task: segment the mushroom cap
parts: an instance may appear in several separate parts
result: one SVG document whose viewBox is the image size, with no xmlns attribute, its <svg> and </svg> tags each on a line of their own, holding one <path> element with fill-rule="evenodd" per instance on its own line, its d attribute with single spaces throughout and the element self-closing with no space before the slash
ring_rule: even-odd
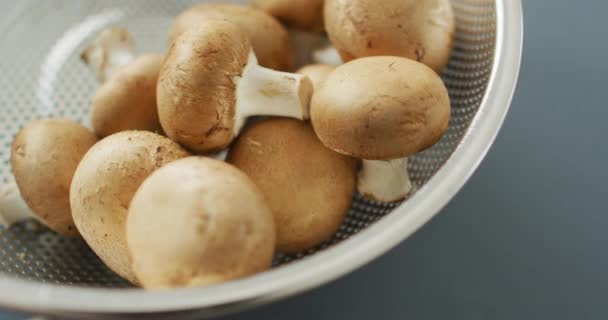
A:
<svg viewBox="0 0 608 320">
<path fill-rule="evenodd" d="M 336 0 L 326 0 L 324 10 L 325 23 L 329 37 L 346 62 L 355 58 L 386 55 L 395 56 L 401 56 L 420 61 L 440 74 L 448 62 L 452 51 L 455 28 L 455 21 L 452 7 L 449 0 L 383 0 L 380 6 L 377 0 L 354 0 L 350 1 Z"/>
<path fill-rule="evenodd" d="M 69 196 L 71 183 L 77 167 L 84 155 L 97 141 L 97 137 L 88 129 L 76 122 L 65 119 L 47 119 L 33 121 L 19 131 L 12 144 L 11 151 L 11 164 L 17 185 L 23 199 L 33 212 L 49 227 L 55 231 L 67 236 L 77 236 L 78 232 L 74 224 L 71 213 Z"/>
<path fill-rule="evenodd" d="M 127 230 L 128 245 L 133 259 L 133 269 L 144 288 L 154 289 L 211 285 L 261 272 L 271 267 L 275 243 L 275 227 L 272 214 L 259 188 L 243 173 L 229 164 L 213 159 L 198 157 L 191 157 L 171 163 L 150 176 L 136 193 L 129 211 Z"/>
<path fill-rule="evenodd" d="M 299 69 L 296 73 L 305 75 L 309 77 L 312 82 L 315 89 L 320 87 L 321 85 L 329 75 L 330 73 L 334 71 L 336 67 L 331 65 L 325 64 L 310 64 L 312 65 L 307 65 Z"/>
<path fill-rule="evenodd" d="M 379 56 L 354 60 L 337 68 L 314 94 L 311 105 L 311 119 L 316 133 L 326 146 L 338 152 L 359 158 L 371 160 L 388 160 L 406 157 L 427 149 L 436 143 L 448 128 L 450 116 L 450 102 L 447 89 L 437 74 L 423 64 L 402 57 L 383 57 Z"/>
<path fill-rule="evenodd" d="M 236 94 L 236 85 L 232 78 L 240 76 L 248 61 L 248 56 L 251 50 L 249 39 L 235 24 L 218 20 L 204 20 L 198 27 L 187 30 L 174 41 L 168 52 L 159 77 L 157 92 L 158 111 L 161 124 L 168 137 L 190 149 L 197 152 L 219 151 L 227 147 L 234 137 Z"/>
<path fill-rule="evenodd" d="M 287 118 L 270 118 L 254 124 L 243 132 L 230 150 L 227 161 L 245 172 L 262 190 L 273 212 L 277 229 L 277 250 L 286 253 L 294 253 L 309 249 L 329 239 L 340 227 L 351 205 L 356 185 L 356 159 L 339 154 L 325 147 L 318 139 L 309 123 Z"/>
<path fill-rule="evenodd" d="M 120 69 L 99 87 L 92 101 L 91 114 L 92 123 L 95 133 L 101 138 L 126 130 L 145 130 L 159 133 L 162 129 L 158 117 L 156 98 L 156 90 L 158 77 L 163 61 L 163 55 L 150 54 L 140 56 Z"/>
<path fill-rule="evenodd" d="M 146 131 L 125 131 L 110 136 L 100 141 L 88 151 L 77 168 L 71 187 L 70 200 L 74 222 L 86 242 L 110 269 L 131 282 L 136 283 L 136 279 L 133 273 L 126 241 L 126 227 L 127 211 L 133 196 L 143 181 L 155 170 L 172 161 L 188 156 L 187 152 L 178 145 L 165 137 Z"/>
<path fill-rule="evenodd" d="M 317 32 L 324 32 L 323 11 L 323 0 L 251 0 L 251 5 L 264 11 L 274 16 L 286 25 L 294 28 Z"/>
<path fill-rule="evenodd" d="M 207 4 L 209 3 L 195 6 L 185 11 L 178 16 L 170 30 L 169 38 L 170 43 L 185 31 L 200 24 L 203 21 L 210 19 L 219 19 L 234 23 L 240 27 L 249 37 L 253 48 L 259 61 L 260 65 L 273 69 L 280 70 L 290 70 L 294 62 L 294 53 L 289 40 L 289 36 L 287 30 L 272 16 L 263 11 L 242 5 L 228 4 Z"/>
</svg>

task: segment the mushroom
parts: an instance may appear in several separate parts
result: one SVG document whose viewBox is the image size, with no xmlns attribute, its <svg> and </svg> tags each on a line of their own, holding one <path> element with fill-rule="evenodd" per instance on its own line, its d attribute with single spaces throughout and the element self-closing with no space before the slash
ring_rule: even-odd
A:
<svg viewBox="0 0 608 320">
<path fill-rule="evenodd" d="M 40 218 L 32 211 L 24 200 L 20 193 L 17 185 L 14 179 L 10 179 L 5 183 L 0 186 L 0 227 L 8 228 L 15 224 L 32 219 L 41 222 Z"/>
<path fill-rule="evenodd" d="M 85 48 L 81 54 L 81 58 L 83 62 L 90 66 L 96 74 L 99 82 L 102 83 L 109 79 L 114 72 L 136 58 L 133 38 L 127 29 L 123 28 L 109 28 L 100 32 L 96 38 Z"/>
<path fill-rule="evenodd" d="M 84 155 L 97 141 L 97 137 L 89 130 L 76 122 L 65 119 L 47 119 L 33 121 L 20 130 L 13 141 L 11 149 L 11 164 L 15 180 L 15 184 L 10 183 L 5 185 L 0 196 L 0 206 L 6 225 L 32 217 L 32 213 L 40 221 L 56 232 L 68 236 L 77 236 L 78 232 L 72 219 L 69 200 L 70 185 L 77 166 Z"/>
<path fill-rule="evenodd" d="M 320 88 L 321 85 L 329 75 L 329 74 L 335 70 L 334 66 L 326 64 L 313 64 L 302 67 L 296 73 L 305 75 L 309 77 L 312 82 L 315 89 Z"/>
<path fill-rule="evenodd" d="M 309 249 L 329 239 L 340 227 L 351 205 L 356 185 L 356 159 L 329 150 L 318 139 L 309 123 L 285 118 L 270 118 L 256 123 L 244 130 L 230 150 L 227 161 L 243 171 L 261 188 L 272 210 L 277 228 L 277 251 L 285 253 L 295 253 Z"/>
<path fill-rule="evenodd" d="M 416 60 L 425 64 L 440 74 L 447 64 L 451 54 L 455 29 L 455 21 L 452 7 L 449 0 L 385 0 L 380 3 L 376 0 L 354 0 L 350 1 L 336 0 L 326 0 L 324 7 L 325 24 L 330 40 L 340 53 L 345 62 L 362 57 L 387 55 L 404 57 Z"/>
<path fill-rule="evenodd" d="M 334 46 L 327 42 L 325 45 L 314 49 L 312 55 L 312 61 L 319 64 L 325 64 L 334 66 L 338 66 L 344 63 L 339 53 Z"/>
<path fill-rule="evenodd" d="M 116 72 L 116 74 L 103 84 L 97 91 L 92 101 L 91 112 L 92 125 L 97 135 L 102 138 L 118 132 L 129 130 L 145 130 L 153 132 L 162 132 L 158 116 L 156 101 L 156 91 L 158 75 L 163 61 L 163 55 L 149 54 L 140 56 Z"/>
<path fill-rule="evenodd" d="M 91 120 L 95 133 L 102 138 L 121 131 L 132 130 L 145 130 L 159 133 L 162 129 L 159 122 L 156 101 L 156 87 L 159 73 L 164 59 L 163 55 L 153 54 L 135 55 L 131 36 L 126 29 L 118 28 L 103 30 L 96 39 L 85 50 L 82 55 L 83 60 L 94 68 L 102 85 L 97 90 L 91 104 Z"/>
<path fill-rule="evenodd" d="M 342 64 L 341 58 L 337 52 L 332 46 L 324 33 L 323 12 L 323 0 L 251 0 L 251 5 L 262 10 L 275 17 L 282 22 L 288 27 L 290 41 L 295 53 L 295 63 L 296 69 L 312 62 L 336 65 Z"/>
<path fill-rule="evenodd" d="M 129 210 L 127 225 L 127 239 L 135 273 L 143 286 L 148 289 L 158 289 L 212 285 L 258 273 L 271 267 L 275 245 L 275 227 L 272 214 L 259 188 L 244 174 L 232 166 L 221 161 L 199 157 L 190 157 L 172 163 L 158 170 L 145 180 L 135 195 Z"/>
<path fill-rule="evenodd" d="M 404 199 L 411 187 L 407 170 L 407 157 L 429 148 L 439 140 L 447 130 L 450 117 L 450 102 L 447 90 L 440 78 L 433 70 L 418 62 L 400 57 L 379 56 L 357 59 L 338 67 L 325 81 L 315 93 L 311 105 L 311 119 L 316 133 L 325 146 L 340 153 L 363 159 L 363 165 L 359 177 L 358 188 L 361 193 L 376 200 L 389 202 Z"/>
<path fill-rule="evenodd" d="M 295 29 L 291 28 L 289 31 L 290 42 L 295 52 L 295 66 L 298 68 L 311 63 L 320 63 L 336 65 L 341 64 L 341 58 L 337 52 L 332 46 L 325 34 L 310 32 L 310 31 Z"/>
<path fill-rule="evenodd" d="M 228 146 L 239 132 L 249 116 L 280 116 L 307 119 L 310 100 L 313 90 L 311 81 L 305 76 L 271 70 L 259 66 L 247 36 L 235 24 L 218 20 L 205 20 L 197 27 L 188 30 L 178 37 L 170 49 L 160 74 L 157 92 L 159 117 L 164 131 L 173 140 L 196 152 L 204 153 L 222 150 Z"/>
<path fill-rule="evenodd" d="M 324 31 L 323 14 L 323 0 L 251 0 L 251 5 L 256 8 L 258 8 L 274 16 L 286 25 L 296 29 L 305 30 L 320 33 Z"/>
<path fill-rule="evenodd" d="M 263 11 L 242 5 L 228 4 L 200 4 L 185 11 L 179 15 L 170 29 L 169 38 L 170 44 L 186 30 L 197 26 L 203 21 L 211 19 L 216 19 L 228 21 L 236 24 L 249 36 L 252 46 L 261 66 L 273 69 L 287 71 L 293 67 L 294 52 L 289 41 L 289 36 L 286 29 L 272 16 Z"/>
<path fill-rule="evenodd" d="M 163 165 L 189 155 L 178 145 L 167 138 L 147 131 L 125 131 L 110 136 L 100 141 L 87 152 L 77 169 L 72 182 L 70 193 L 70 202 L 74 221 L 83 238 L 91 248 L 107 266 L 119 275 L 133 283 L 137 282 L 131 268 L 131 264 L 126 242 L 126 227 L 127 211 L 133 195 L 145 178 Z"/>
</svg>

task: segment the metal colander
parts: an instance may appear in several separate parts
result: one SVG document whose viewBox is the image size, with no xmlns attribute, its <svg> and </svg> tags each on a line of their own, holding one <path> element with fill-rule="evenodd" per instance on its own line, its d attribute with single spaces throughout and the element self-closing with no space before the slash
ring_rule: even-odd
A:
<svg viewBox="0 0 608 320">
<path fill-rule="evenodd" d="M 334 238 L 316 249 L 293 255 L 276 256 L 274 269 L 261 275 L 213 287 L 175 290 L 164 292 L 147 292 L 134 288 L 107 269 L 82 241 L 62 238 L 34 222 L 21 223 L 8 229 L 0 229 L 0 306 L 23 311 L 77 318 L 94 318 L 104 315 L 129 318 L 136 316 L 165 318 L 170 315 L 196 318 L 230 312 L 291 295 L 322 284 L 346 273 L 375 258 L 408 236 L 437 213 L 468 179 L 489 148 L 501 125 L 510 103 L 519 70 L 522 35 L 521 4 L 519 0 L 453 0 L 457 22 L 455 50 L 443 77 L 452 99 L 452 117 L 449 130 L 441 142 L 428 151 L 412 157 L 409 166 L 414 190 L 406 202 L 389 204 L 370 201 L 358 195 L 354 199 L 348 218 Z M 98 85 L 94 75 L 78 58 L 83 48 L 102 28 L 113 25 L 125 26 L 133 33 L 139 52 L 161 52 L 165 49 L 168 26 L 180 11 L 200 1 L 179 0 L 175 1 L 154 0 L 110 1 L 45 0 L 0 3 L 0 51 L 0 179 L 5 182 L 12 176 L 9 162 L 10 144 L 18 129 L 33 119 L 54 116 L 70 117 L 88 124 L 88 104 Z"/>
</svg>

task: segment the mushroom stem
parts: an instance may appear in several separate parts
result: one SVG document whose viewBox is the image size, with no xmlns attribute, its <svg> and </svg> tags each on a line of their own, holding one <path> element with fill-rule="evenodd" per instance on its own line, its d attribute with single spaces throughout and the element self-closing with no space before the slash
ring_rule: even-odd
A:
<svg viewBox="0 0 608 320">
<path fill-rule="evenodd" d="M 248 117 L 255 116 L 272 116 L 287 117 L 305 120 L 309 118 L 309 107 L 313 89 L 312 83 L 308 77 L 302 75 L 276 71 L 262 67 L 258 63 L 255 54 L 251 50 L 248 62 L 241 75 L 233 79 L 236 85 L 236 95 L 235 136 L 239 133 Z"/>
<path fill-rule="evenodd" d="M 228 154 L 229 149 L 224 149 L 224 150 L 210 154 L 207 155 L 207 157 L 217 160 L 222 161 L 226 161 Z"/>
<path fill-rule="evenodd" d="M 326 62 L 316 61 L 315 53 L 320 49 L 331 45 L 328 39 L 323 34 L 299 30 L 291 28 L 288 30 L 291 43 L 295 53 L 295 61 L 296 69 L 311 63 L 313 62 L 318 63 L 324 63 Z"/>
<path fill-rule="evenodd" d="M 336 66 L 343 64 L 343 61 L 338 51 L 331 45 L 327 45 L 327 46 L 317 49 L 313 53 L 313 62 L 321 64 L 326 64 Z"/>
<path fill-rule="evenodd" d="M 401 200 L 409 193 L 412 187 L 408 172 L 408 158 L 402 158 L 388 161 L 378 160 L 363 160 L 363 164 L 358 179 L 358 189 L 360 193 L 375 200 L 386 202 L 391 202 Z"/>
<path fill-rule="evenodd" d="M 327 64 L 337 66 L 343 64 L 343 60 L 339 53 L 332 44 L 327 37 L 323 34 L 313 32 L 297 30 L 293 28 L 288 30 L 289 32 L 290 40 L 295 53 L 295 64 L 297 69 L 309 64 L 315 63 L 320 64 Z"/>
<path fill-rule="evenodd" d="M 0 226 L 7 227 L 7 228 L 14 224 L 25 220 L 32 219 L 40 221 L 35 213 L 30 209 L 21 196 L 18 188 L 15 182 L 12 181 L 4 185 L 0 186 Z"/>
<path fill-rule="evenodd" d="M 128 30 L 124 28 L 111 28 L 102 31 L 84 50 L 81 55 L 81 59 L 93 69 L 97 76 L 99 82 L 102 83 L 107 79 L 119 68 L 134 60 L 136 55 L 134 47 L 134 42 L 132 37 Z"/>
</svg>

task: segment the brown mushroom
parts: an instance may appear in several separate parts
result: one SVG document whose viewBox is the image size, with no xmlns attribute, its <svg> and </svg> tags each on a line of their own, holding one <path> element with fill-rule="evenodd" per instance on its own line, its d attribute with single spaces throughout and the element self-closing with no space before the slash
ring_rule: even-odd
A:
<svg viewBox="0 0 608 320">
<path fill-rule="evenodd" d="M 323 0 L 251 0 L 251 5 L 264 11 L 274 16 L 286 25 L 293 28 L 309 31 L 318 32 L 323 32 L 324 28 L 323 17 Z"/>
<path fill-rule="evenodd" d="M 85 154 L 97 141 L 97 137 L 88 129 L 76 122 L 65 119 L 46 119 L 33 121 L 20 130 L 13 141 L 11 149 L 11 163 L 18 191 L 9 184 L 5 187 L 0 200 L 4 218 L 11 216 L 6 223 L 15 222 L 30 215 L 30 211 L 20 204 L 21 197 L 41 222 L 53 230 L 67 236 L 77 236 L 78 232 L 72 218 L 69 199 L 70 187 L 74 174 L 79 163 Z"/>
<path fill-rule="evenodd" d="M 272 214 L 259 188 L 244 174 L 229 164 L 208 158 L 192 157 L 176 161 L 160 169 L 147 178 L 134 196 L 129 212 L 127 226 L 127 239 L 133 262 L 133 269 L 144 288 L 155 289 L 212 285 L 258 273 L 271 267 L 275 244 L 275 227 Z"/>
<path fill-rule="evenodd" d="M 394 201 L 404 198 L 410 190 L 411 186 L 407 172 L 407 157 L 429 148 L 439 140 L 447 130 L 450 117 L 450 102 L 447 89 L 437 74 L 423 64 L 404 58 L 387 56 L 363 58 L 354 60 L 339 67 L 331 73 L 314 95 L 311 106 L 311 118 L 315 131 L 323 143 L 331 149 L 344 154 L 363 159 L 363 168 L 359 175 L 358 187 L 360 192 L 377 200 L 384 201 Z"/>
<path fill-rule="evenodd" d="M 293 66 L 294 53 L 290 43 L 288 34 L 286 29 L 272 16 L 263 11 L 242 5 L 228 4 L 200 4 L 189 9 L 180 14 L 175 21 L 170 30 L 169 37 L 169 42 L 171 43 L 186 30 L 197 26 L 202 22 L 206 20 L 213 19 L 225 20 L 236 24 L 249 36 L 253 49 L 261 65 L 268 68 L 285 71 L 290 70 Z"/>
<path fill-rule="evenodd" d="M 280 116 L 307 119 L 310 100 L 313 89 L 310 80 L 305 76 L 271 70 L 259 66 L 253 52 L 247 35 L 235 24 L 218 20 L 205 20 L 196 28 L 189 29 L 176 39 L 169 52 L 159 78 L 157 93 L 160 122 L 165 132 L 173 140 L 196 152 L 204 153 L 222 150 L 228 146 L 236 136 L 249 116 Z"/>
<path fill-rule="evenodd" d="M 162 132 L 158 116 L 156 101 L 156 91 L 158 75 L 163 61 L 163 55 L 148 54 L 139 56 L 118 71 L 98 89 L 92 101 L 91 112 L 92 125 L 97 135 L 102 138 L 118 132 L 130 130 L 145 130 L 153 132 Z"/>
<path fill-rule="evenodd" d="M 159 72 L 165 56 L 156 54 L 135 55 L 131 36 L 126 29 L 118 28 L 103 30 L 96 39 L 83 52 L 83 60 L 95 69 L 102 84 L 96 92 L 91 105 L 91 123 L 96 134 L 101 138 L 123 131 L 132 130 L 145 130 L 153 132 L 158 132 L 162 131 L 158 117 L 156 101 L 156 89 Z"/>
<path fill-rule="evenodd" d="M 321 63 L 334 65 L 338 65 L 342 64 L 342 60 L 336 50 L 332 46 L 324 33 L 323 12 L 323 0 L 251 0 L 251 5 L 262 10 L 275 17 L 285 24 L 288 28 L 290 41 L 295 53 L 295 67 L 299 68 L 307 64 L 314 63 Z"/>
<path fill-rule="evenodd" d="M 451 54 L 455 29 L 455 21 L 452 7 L 449 0 L 384 0 L 380 3 L 376 0 L 325 0 L 324 13 L 326 28 L 330 39 L 345 61 L 361 57 L 386 55 L 395 56 L 401 56 L 419 61 L 430 67 L 440 74 L 447 64 Z"/>
<path fill-rule="evenodd" d="M 256 123 L 244 130 L 230 150 L 227 161 L 243 171 L 261 188 L 273 212 L 277 229 L 277 251 L 287 253 L 293 253 L 307 250 L 329 239 L 340 227 L 350 207 L 356 184 L 356 159 L 339 154 L 325 147 L 318 139 L 309 123 L 285 118 L 271 118 Z"/>
<path fill-rule="evenodd" d="M 88 151 L 78 166 L 71 185 L 70 200 L 74 222 L 86 242 L 108 267 L 119 275 L 134 283 L 138 282 L 132 271 L 126 240 L 126 226 L 127 212 L 133 196 L 143 181 L 155 170 L 172 161 L 188 156 L 187 152 L 178 145 L 165 137 L 146 131 L 125 131 L 110 136 L 100 141 Z"/>
</svg>

